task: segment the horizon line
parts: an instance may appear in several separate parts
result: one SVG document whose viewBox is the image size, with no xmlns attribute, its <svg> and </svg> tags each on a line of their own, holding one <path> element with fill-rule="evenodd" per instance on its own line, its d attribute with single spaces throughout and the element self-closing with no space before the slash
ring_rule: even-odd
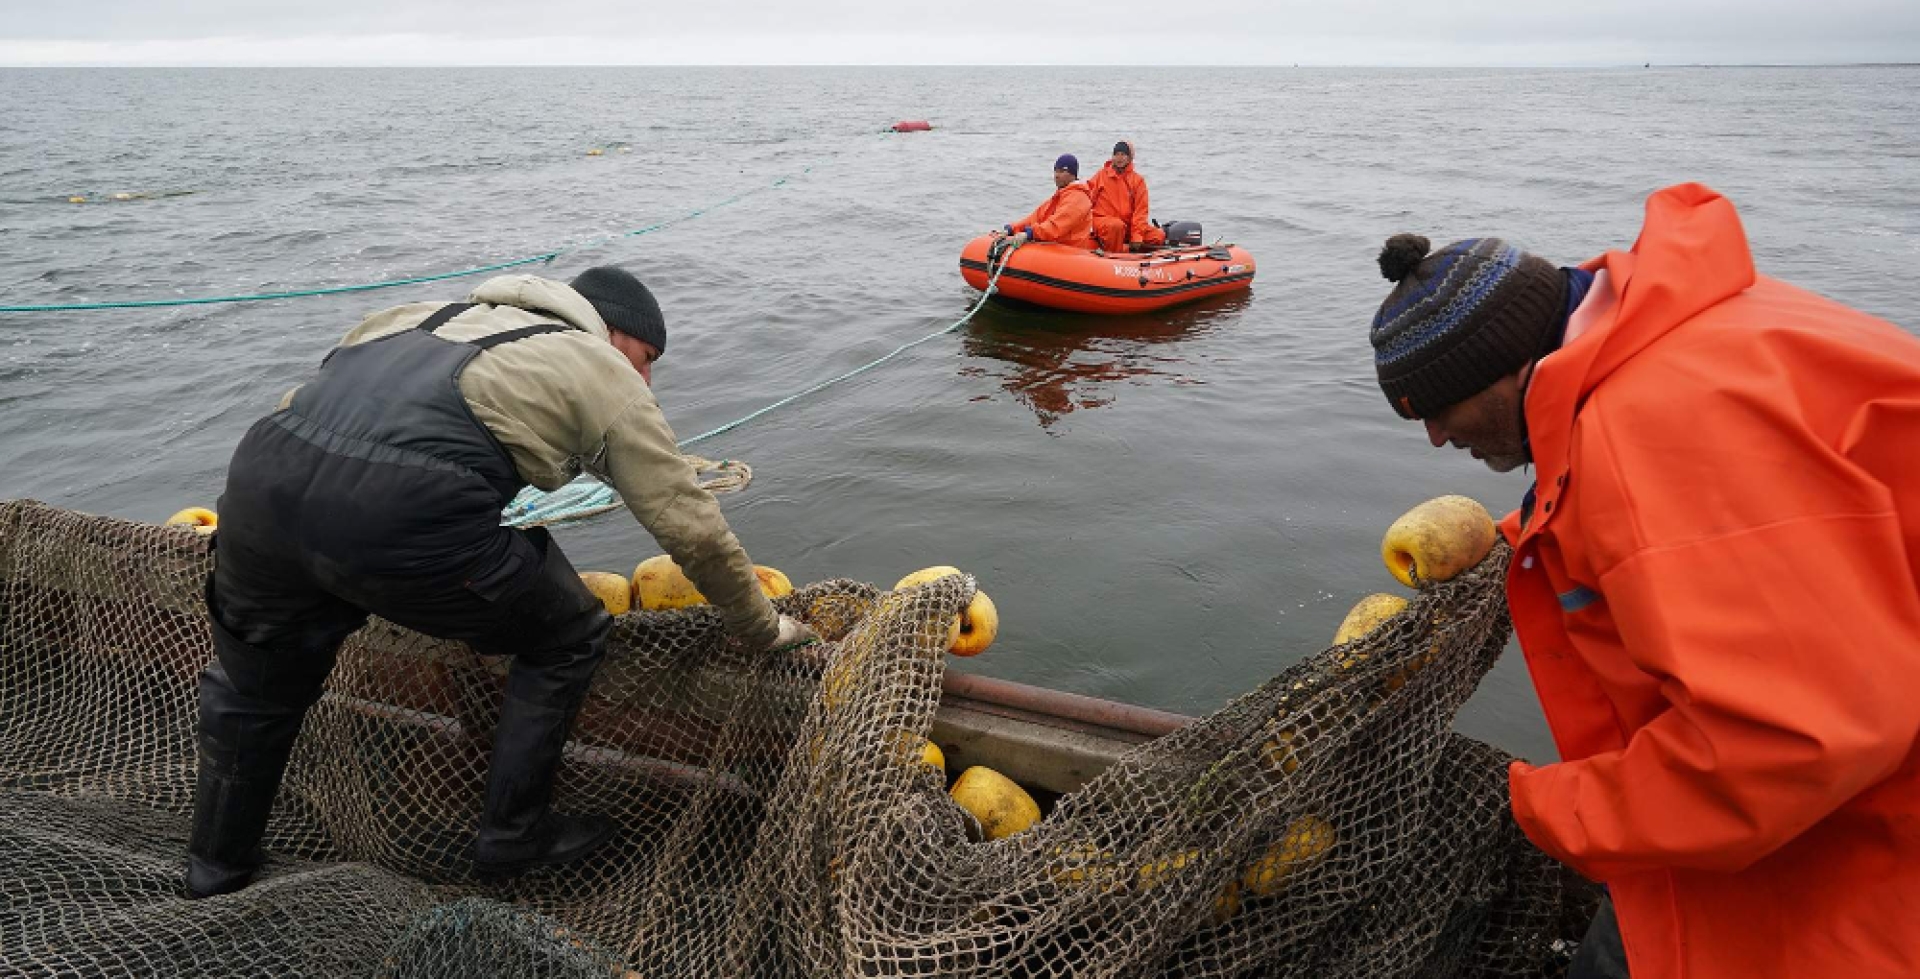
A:
<svg viewBox="0 0 1920 979">
<path fill-rule="evenodd" d="M 282 69 L 499 68 L 515 69 L 576 68 L 651 68 L 670 69 L 703 68 L 723 69 L 754 68 L 837 69 L 846 68 L 1044 68 L 1101 70 L 1117 69 L 1342 69 L 1401 70 L 1467 69 L 1478 70 L 1557 70 L 1693 68 L 1920 68 L 1920 60 L 1912 61 L 1834 61 L 1696 62 L 1488 63 L 1450 62 L 1428 64 L 1358 63 L 1232 63 L 1210 64 L 1182 63 L 1141 64 L 941 62 L 925 63 L 895 63 L 619 62 L 566 62 L 544 63 L 508 62 L 464 63 L 411 62 L 370 63 L 350 62 L 295 62 L 283 64 L 94 62 L 80 63 L 0 63 L 0 69 L 221 69 L 270 70 Z"/>
</svg>

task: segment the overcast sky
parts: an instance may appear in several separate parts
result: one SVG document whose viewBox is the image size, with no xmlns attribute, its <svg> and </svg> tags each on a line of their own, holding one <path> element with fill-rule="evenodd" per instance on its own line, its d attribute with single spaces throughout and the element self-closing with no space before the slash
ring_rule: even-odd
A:
<svg viewBox="0 0 1920 979">
<path fill-rule="evenodd" d="M 309 4 L 288 0 L 0 0 L 0 65 L 892 64 L 1311 65 L 1599 65 L 1639 63 L 1805 63 L 1920 62 L 1920 0 L 1630 0 L 1577 4 L 1538 0 L 1276 0 L 1267 3 L 1115 0 L 973 0 L 926 3 L 843 0 L 332 0 Z"/>
</svg>

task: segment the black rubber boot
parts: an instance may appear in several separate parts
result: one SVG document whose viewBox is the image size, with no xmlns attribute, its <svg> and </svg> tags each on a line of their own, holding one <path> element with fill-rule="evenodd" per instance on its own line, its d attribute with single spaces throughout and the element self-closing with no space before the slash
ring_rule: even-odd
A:
<svg viewBox="0 0 1920 979">
<path fill-rule="evenodd" d="M 280 780 L 262 781 L 231 777 L 217 772 L 203 751 L 200 762 L 186 878 L 187 897 L 194 900 L 236 892 L 249 884 L 265 860 L 260 847 Z"/>
<path fill-rule="evenodd" d="M 260 845 L 304 712 L 251 699 L 235 692 L 220 666 L 211 667 L 201 678 L 202 723 L 199 737 L 198 772 L 186 881 L 189 898 L 197 899 L 234 892 L 248 885 L 264 860 Z"/>
<path fill-rule="evenodd" d="M 475 843 L 475 873 L 480 879 L 493 880 L 515 877 L 539 867 L 567 864 L 588 856 L 610 840 L 617 829 L 610 819 L 595 815 L 579 816 L 550 812 L 543 817 L 531 836 L 511 842 Z"/>
<path fill-rule="evenodd" d="M 249 884 L 264 861 L 260 845 L 306 711 L 318 697 L 321 683 L 333 664 L 331 648 L 309 655 L 269 652 L 241 641 L 214 615 L 211 622 L 217 661 L 201 674 L 199 689 L 198 771 L 186 882 L 189 897 L 196 899 L 234 892 Z"/>
<path fill-rule="evenodd" d="M 567 816 L 549 811 L 553 787 L 579 698 L 568 707 L 547 707 L 507 694 L 494 733 L 493 754 L 484 798 L 481 822 L 474 849 L 475 874 L 483 878 L 511 877 L 541 866 L 561 864 L 581 859 L 608 841 L 615 831 L 612 822 L 601 816 Z"/>
</svg>

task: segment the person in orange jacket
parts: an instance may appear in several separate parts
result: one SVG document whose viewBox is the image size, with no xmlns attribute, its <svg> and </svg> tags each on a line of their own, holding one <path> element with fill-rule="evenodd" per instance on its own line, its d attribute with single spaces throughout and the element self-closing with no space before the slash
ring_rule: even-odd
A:
<svg viewBox="0 0 1920 979">
<path fill-rule="evenodd" d="M 1044 241 L 1090 250 L 1094 247 L 1090 232 L 1091 208 L 1086 186 L 1078 182 L 1078 160 L 1071 154 L 1064 154 L 1056 159 L 1053 174 L 1056 192 L 1027 217 L 992 233 L 997 238 L 1010 238 L 1016 241 Z"/>
<path fill-rule="evenodd" d="M 1380 255 L 1381 272 L 1396 283 L 1371 326 L 1379 383 L 1397 412 L 1423 422 L 1432 445 L 1463 448 L 1498 472 L 1532 464 L 1537 479 L 1501 529 L 1514 548 L 1506 585 L 1512 618 L 1562 761 L 1538 766 L 1515 760 L 1508 770 L 1512 815 L 1540 849 L 1608 888 L 1610 900 L 1576 958 L 1574 975 L 1621 975 L 1620 956 L 1635 979 L 1887 978 L 1920 976 L 1920 441 L 1920 340 L 1891 324 L 1756 272 L 1733 204 L 1697 183 L 1652 194 L 1636 245 L 1563 269 L 1496 239 L 1463 240 L 1429 254 L 1426 238 L 1395 236 Z"/>
<path fill-rule="evenodd" d="M 1086 182 L 1092 205 L 1092 234 L 1098 247 L 1110 252 L 1128 252 L 1130 244 L 1157 246 L 1166 243 L 1165 233 L 1150 220 L 1148 188 L 1144 179 L 1133 166 L 1134 149 L 1130 141 L 1116 142 L 1110 160 Z"/>
</svg>

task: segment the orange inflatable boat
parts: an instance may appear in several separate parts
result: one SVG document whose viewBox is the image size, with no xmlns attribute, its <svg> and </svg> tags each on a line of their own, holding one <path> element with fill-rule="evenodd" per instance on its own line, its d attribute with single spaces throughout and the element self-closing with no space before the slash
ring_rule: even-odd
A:
<svg viewBox="0 0 1920 979">
<path fill-rule="evenodd" d="M 1191 300 L 1249 288 L 1256 272 L 1253 256 L 1237 245 L 1168 247 L 1153 252 L 1123 254 L 1084 250 L 1047 242 L 1030 242 L 1012 251 L 998 280 L 996 295 L 1052 308 L 1099 314 L 1121 314 L 1153 311 Z M 984 234 L 968 243 L 960 258 L 961 273 L 969 285 L 984 290 L 990 277 L 989 252 L 993 238 Z"/>
</svg>

